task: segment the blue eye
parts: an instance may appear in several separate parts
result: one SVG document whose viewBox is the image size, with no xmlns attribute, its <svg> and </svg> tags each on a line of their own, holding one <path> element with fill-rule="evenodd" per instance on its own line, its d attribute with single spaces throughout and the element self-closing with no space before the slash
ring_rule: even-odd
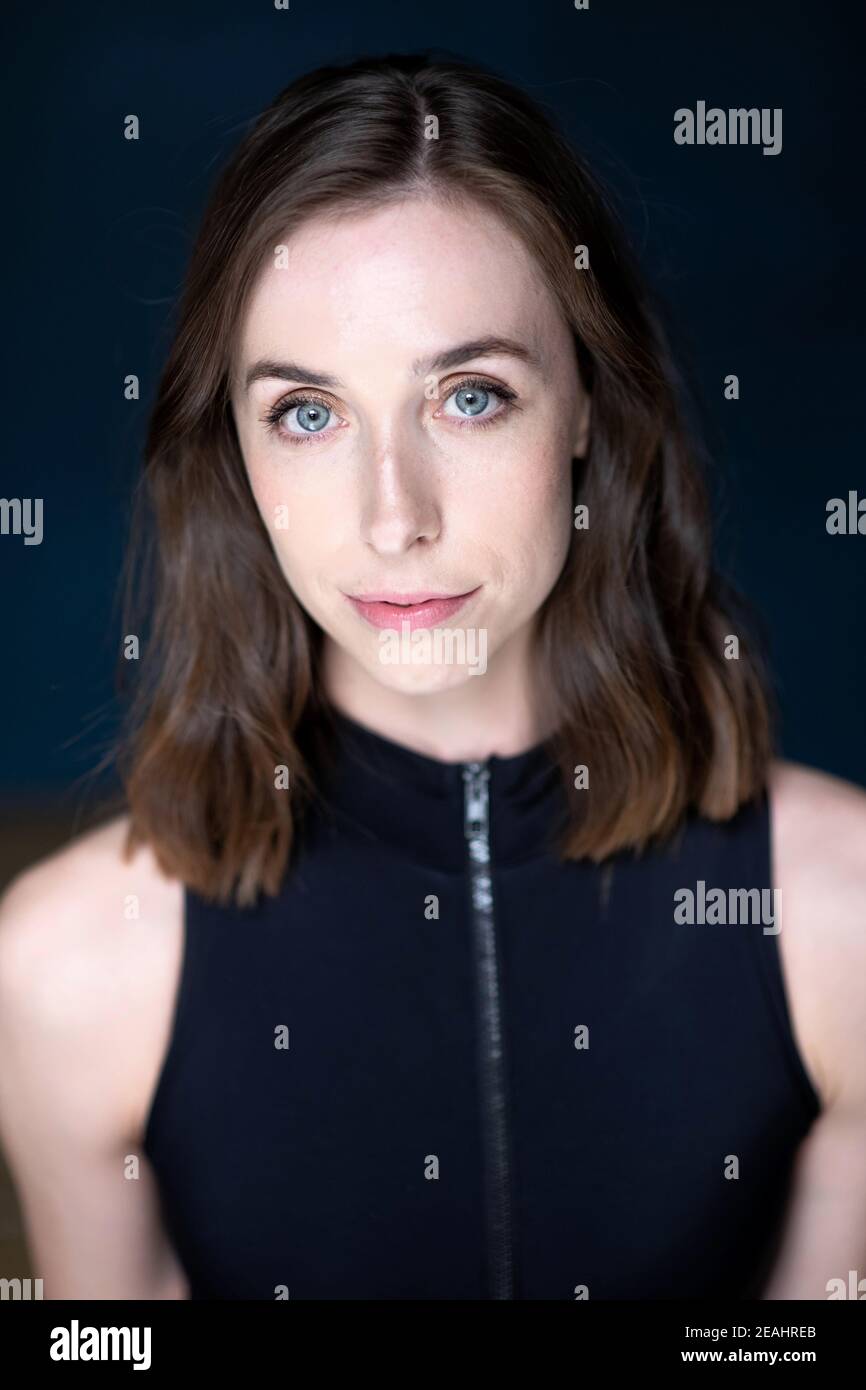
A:
<svg viewBox="0 0 866 1390">
<path fill-rule="evenodd" d="M 516 399 L 516 393 L 509 388 L 478 378 L 469 378 L 459 383 L 447 397 L 443 409 L 445 417 L 453 420 L 461 417 L 468 422 L 475 419 L 479 426 L 494 422 L 504 415 Z M 452 403 L 457 407 L 455 412 L 446 410 Z M 493 409 L 487 410 L 490 405 Z"/>
<path fill-rule="evenodd" d="M 454 394 L 453 398 L 459 409 L 468 415 L 477 415 L 484 410 L 490 398 L 489 393 L 482 389 L 468 388 L 462 388 Z"/>
<path fill-rule="evenodd" d="M 283 399 L 275 404 L 265 415 L 264 422 L 268 429 L 284 438 L 291 437 L 292 442 L 302 442 L 324 431 L 334 413 L 330 406 L 323 400 L 311 396 L 289 400 Z M 291 423 L 284 426 L 283 422 L 294 415 L 297 428 L 293 428 Z"/>
<path fill-rule="evenodd" d="M 297 411 L 296 420 L 302 432 L 309 433 L 319 432 L 327 424 L 327 418 L 331 413 L 329 408 L 317 402 L 310 402 L 295 405 L 284 413 L 289 416 L 293 411 Z"/>
</svg>

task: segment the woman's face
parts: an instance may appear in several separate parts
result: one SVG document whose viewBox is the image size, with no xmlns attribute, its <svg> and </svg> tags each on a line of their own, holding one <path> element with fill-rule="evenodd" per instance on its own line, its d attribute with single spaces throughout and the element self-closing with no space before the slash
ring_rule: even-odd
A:
<svg viewBox="0 0 866 1390">
<path fill-rule="evenodd" d="M 417 693 L 448 689 L 495 667 L 524 645 L 534 615 L 561 572 L 572 532 L 571 458 L 585 452 L 590 404 L 581 384 L 571 334 L 530 255 L 495 216 L 472 204 L 461 211 L 432 200 L 415 198 L 338 221 L 311 219 L 289 239 L 259 276 L 243 326 L 232 393 L 233 410 L 250 484 L 286 580 L 305 609 L 336 647 L 338 661 L 353 663 L 389 689 Z M 418 603 L 427 596 L 468 596 L 462 603 Z M 417 600 L 411 608 L 376 600 L 381 596 Z M 374 596 L 366 607 L 352 600 Z"/>
</svg>

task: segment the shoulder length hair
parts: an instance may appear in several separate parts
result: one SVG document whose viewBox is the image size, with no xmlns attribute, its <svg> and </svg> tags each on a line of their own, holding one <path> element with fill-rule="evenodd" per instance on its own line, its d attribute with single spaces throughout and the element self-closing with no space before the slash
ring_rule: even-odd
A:
<svg viewBox="0 0 866 1390">
<path fill-rule="evenodd" d="M 141 601 L 148 634 L 117 758 L 130 818 L 125 851 L 149 842 L 162 869 L 209 899 L 246 905 L 280 887 L 317 781 L 302 730 L 329 720 L 318 661 L 321 633 L 288 588 L 250 489 L 229 403 L 230 376 L 244 305 L 266 257 L 309 216 L 375 208 L 417 192 L 479 203 L 494 211 L 528 248 L 573 331 L 579 366 L 594 403 L 588 456 L 574 463 L 574 502 L 588 507 L 589 526 L 574 531 L 564 568 L 537 616 L 536 673 L 539 705 L 572 807 L 560 853 L 597 860 L 669 836 L 691 809 L 724 820 L 764 788 L 770 752 L 769 697 L 758 659 L 742 638 L 739 659 L 727 659 L 724 642 L 735 630 L 732 601 L 712 569 L 707 499 L 663 333 L 606 194 L 542 109 L 498 75 L 458 60 L 432 61 L 425 55 L 391 55 L 317 70 L 291 83 L 250 128 L 215 185 L 192 253 L 175 332 L 150 421 L 126 575 L 126 632 L 143 630 L 131 610 Z M 587 763 L 591 785 L 575 794 L 574 768 Z M 288 768 L 290 795 L 277 783 L 276 767 Z M 576 267 L 577 246 L 588 247 L 588 268 Z"/>
</svg>

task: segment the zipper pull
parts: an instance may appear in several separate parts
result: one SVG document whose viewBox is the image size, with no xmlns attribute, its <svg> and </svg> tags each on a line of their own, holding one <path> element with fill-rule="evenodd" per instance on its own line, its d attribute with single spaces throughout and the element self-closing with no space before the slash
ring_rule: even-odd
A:
<svg viewBox="0 0 866 1390">
<path fill-rule="evenodd" d="M 489 870 L 490 858 L 489 819 L 489 793 L 488 786 L 490 771 L 487 762 L 472 762 L 463 766 L 465 788 L 464 811 L 464 831 L 468 846 L 469 861 L 472 866 L 471 888 L 473 905 L 477 912 L 489 913 L 492 907 L 492 884 Z"/>
<path fill-rule="evenodd" d="M 463 776 L 465 787 L 464 810 L 464 832 L 467 839 L 472 840 L 478 837 L 487 838 L 489 827 L 489 803 L 488 786 L 490 771 L 486 763 L 472 762 L 463 766 Z"/>
</svg>

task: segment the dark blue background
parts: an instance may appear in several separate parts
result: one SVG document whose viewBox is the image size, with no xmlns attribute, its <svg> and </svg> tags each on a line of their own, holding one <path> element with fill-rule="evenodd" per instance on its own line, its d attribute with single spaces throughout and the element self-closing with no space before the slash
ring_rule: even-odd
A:
<svg viewBox="0 0 866 1390">
<path fill-rule="evenodd" d="M 614 190 L 650 277 L 669 305 L 677 341 L 705 398 L 713 451 L 720 560 L 756 605 L 770 631 L 787 755 L 866 784 L 866 741 L 863 736 L 866 537 L 826 534 L 826 500 L 866 486 L 863 429 L 863 77 L 858 5 L 747 1 L 699 6 L 692 0 L 593 0 L 586 13 L 560 2 L 410 5 L 389 0 L 291 0 L 291 10 L 212 0 L 206 4 L 23 5 L 6 22 L 3 126 L 8 207 L 2 226 L 6 290 L 5 436 L 0 496 L 44 497 L 44 544 L 25 548 L 21 537 L 0 537 L 6 675 L 0 687 L 1 796 L 55 795 L 80 780 L 109 743 L 115 726 L 114 669 L 120 634 L 117 586 L 143 430 L 191 238 L 215 169 L 255 113 L 302 70 L 359 55 L 436 46 L 489 65 L 553 107 L 563 127 Z M 759 147 L 680 147 L 673 142 L 673 111 L 703 99 L 709 106 L 783 107 L 783 152 L 765 157 Z M 139 143 L 123 140 L 123 117 L 133 111 L 142 119 Z M 123 400 L 123 377 L 141 376 L 143 401 Z M 723 400 L 723 376 L 739 374 L 741 400 Z"/>
</svg>

